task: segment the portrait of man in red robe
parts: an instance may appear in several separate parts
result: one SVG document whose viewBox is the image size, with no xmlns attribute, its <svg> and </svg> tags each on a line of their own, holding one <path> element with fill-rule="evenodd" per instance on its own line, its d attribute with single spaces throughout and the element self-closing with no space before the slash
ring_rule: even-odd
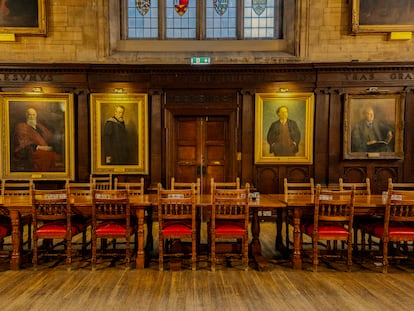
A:
<svg viewBox="0 0 414 311">
<path fill-rule="evenodd" d="M 52 172 L 62 170 L 57 164 L 59 155 L 57 154 L 59 142 L 56 138 L 56 135 L 43 124 L 38 121 L 37 109 L 31 107 L 26 110 L 26 122 L 18 122 L 15 126 L 13 134 L 11 138 L 13 143 L 12 146 L 12 171 L 45 172 Z"/>
</svg>

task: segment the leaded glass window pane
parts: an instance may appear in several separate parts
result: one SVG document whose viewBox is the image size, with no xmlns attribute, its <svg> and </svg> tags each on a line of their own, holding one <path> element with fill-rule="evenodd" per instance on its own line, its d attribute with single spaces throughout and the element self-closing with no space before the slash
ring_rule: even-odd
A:
<svg viewBox="0 0 414 311">
<path fill-rule="evenodd" d="M 244 0 L 244 39 L 255 39 L 259 38 L 264 39 L 273 39 L 275 36 L 275 1 L 271 0 Z"/>
<path fill-rule="evenodd" d="M 196 0 L 166 0 L 166 39 L 195 39 L 196 37 L 197 13 Z"/>
<path fill-rule="evenodd" d="M 127 18 L 128 26 L 128 39 L 158 39 L 158 0 L 145 1 L 137 0 L 128 0 L 128 14 Z"/>
<path fill-rule="evenodd" d="M 237 0 L 206 0 L 206 39 L 237 39 Z"/>
</svg>

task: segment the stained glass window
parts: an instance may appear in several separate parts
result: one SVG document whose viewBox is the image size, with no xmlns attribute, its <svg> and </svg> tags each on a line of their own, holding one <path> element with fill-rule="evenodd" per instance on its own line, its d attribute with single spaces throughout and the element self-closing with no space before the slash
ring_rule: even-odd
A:
<svg viewBox="0 0 414 311">
<path fill-rule="evenodd" d="M 175 39 L 210 40 L 271 39 L 282 39 L 282 0 L 128 0 L 126 9 L 127 39 L 149 39 L 168 40 Z"/>
</svg>

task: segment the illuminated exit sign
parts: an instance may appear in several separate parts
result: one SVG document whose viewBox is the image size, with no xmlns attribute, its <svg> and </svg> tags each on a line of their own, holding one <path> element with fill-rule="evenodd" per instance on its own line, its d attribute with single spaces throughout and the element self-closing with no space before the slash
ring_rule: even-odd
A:
<svg viewBox="0 0 414 311">
<path fill-rule="evenodd" d="M 191 60 L 191 65 L 207 65 L 211 63 L 211 61 L 210 57 L 192 57 Z"/>
</svg>

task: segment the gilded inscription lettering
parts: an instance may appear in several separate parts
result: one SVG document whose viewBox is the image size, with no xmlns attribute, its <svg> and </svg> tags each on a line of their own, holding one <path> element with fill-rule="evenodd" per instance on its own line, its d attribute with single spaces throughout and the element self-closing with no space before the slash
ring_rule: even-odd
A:
<svg viewBox="0 0 414 311">
<path fill-rule="evenodd" d="M 364 74 L 360 74 L 354 73 L 352 74 L 345 74 L 345 76 L 346 80 L 361 81 L 370 81 L 375 79 L 375 75 L 372 73 Z"/>
<path fill-rule="evenodd" d="M 53 81 L 53 79 L 52 75 L 46 74 L 0 74 L 0 81 L 4 81 L 23 82 L 33 82 L 31 81 L 40 82 L 48 82 Z"/>
<path fill-rule="evenodd" d="M 390 76 L 391 79 L 394 80 L 412 80 L 414 79 L 414 75 L 411 73 L 392 73 Z"/>
</svg>

